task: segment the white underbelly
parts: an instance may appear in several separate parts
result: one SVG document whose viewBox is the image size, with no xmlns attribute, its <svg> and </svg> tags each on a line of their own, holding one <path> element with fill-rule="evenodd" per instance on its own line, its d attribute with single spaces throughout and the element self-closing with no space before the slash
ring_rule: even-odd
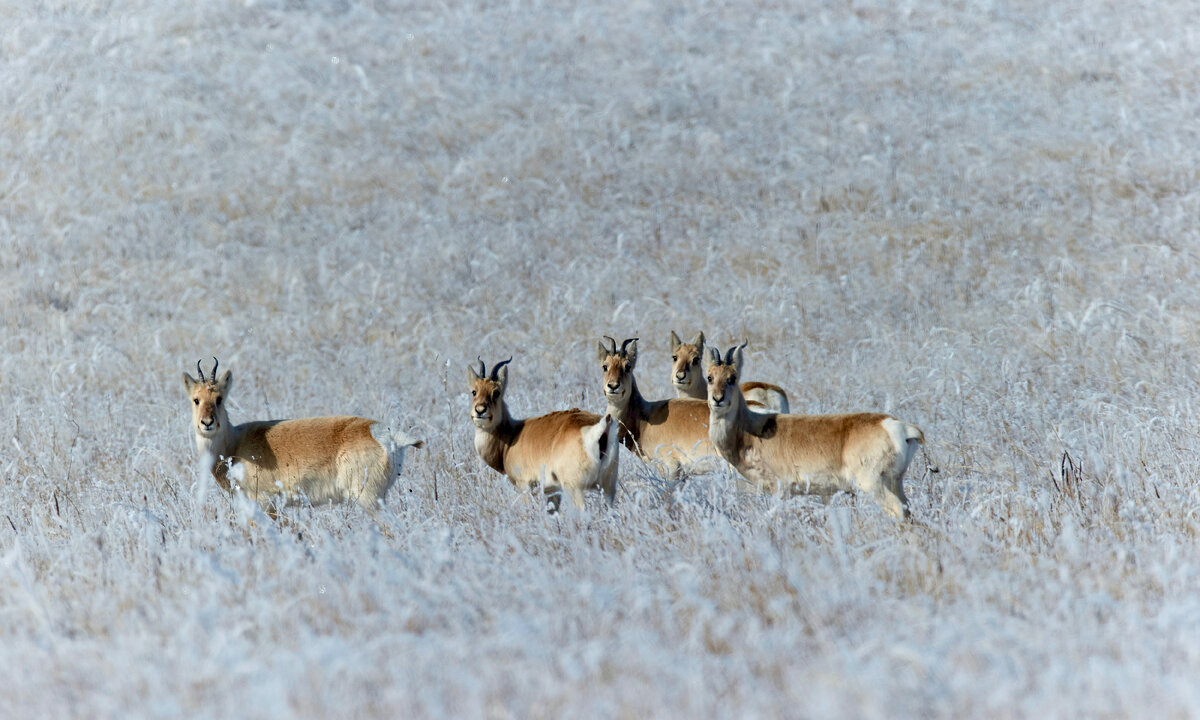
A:
<svg viewBox="0 0 1200 720">
<path fill-rule="evenodd" d="M 813 494 L 827 497 L 839 492 L 853 492 L 853 484 L 844 478 L 823 468 L 816 467 L 810 468 L 794 466 L 780 467 L 771 464 L 759 453 L 752 451 L 745 453 L 739 472 L 762 492 L 792 494 Z"/>
</svg>

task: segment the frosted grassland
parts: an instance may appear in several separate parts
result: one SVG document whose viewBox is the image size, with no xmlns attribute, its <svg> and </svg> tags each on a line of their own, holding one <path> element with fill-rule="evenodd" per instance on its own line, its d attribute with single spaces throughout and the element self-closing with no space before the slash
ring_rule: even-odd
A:
<svg viewBox="0 0 1200 720">
<path fill-rule="evenodd" d="M 1200 451 L 1196 380 L 1200 10 L 1193 2 L 809 2 L 391 3 L 15 2 L 0 7 L 0 328 L 0 706 L 19 716 L 697 717 L 1194 716 L 1200 713 Z M 647 396 L 666 396 L 668 331 L 704 331 L 721 346 L 748 338 L 747 375 L 784 384 L 798 411 L 885 410 L 923 427 L 939 475 L 914 462 L 907 485 L 918 527 L 901 529 L 868 500 L 779 500 L 735 494 L 729 472 L 673 492 L 626 454 L 618 508 L 545 517 L 474 456 L 464 370 L 478 353 L 491 364 L 512 354 L 510 401 L 517 415 L 603 405 L 593 348 L 601 334 L 642 337 L 639 379 Z M 294 509 L 280 525 L 259 521 L 197 474 L 180 373 L 213 354 L 236 375 L 231 414 L 237 420 L 350 412 L 386 419 L 429 442 L 406 466 L 379 528 L 353 507 Z"/>
</svg>

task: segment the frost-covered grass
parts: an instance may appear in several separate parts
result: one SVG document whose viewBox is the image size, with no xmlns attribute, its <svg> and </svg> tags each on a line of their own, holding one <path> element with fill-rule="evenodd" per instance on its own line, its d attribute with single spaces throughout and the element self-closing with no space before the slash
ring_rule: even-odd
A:
<svg viewBox="0 0 1200 720">
<path fill-rule="evenodd" d="M 570 717 L 1194 716 L 1200 714 L 1200 409 L 1198 405 L 1200 154 L 1200 7 L 1191 2 L 755 3 L 379 2 L 15 2 L 0 8 L 0 661 L 0 703 L 11 715 Z M 703 478 L 674 495 L 626 454 L 618 508 L 545 517 L 474 456 L 464 388 L 468 361 L 513 356 L 509 399 L 518 415 L 603 404 L 593 348 L 600 335 L 641 336 L 640 383 L 648 396 L 666 396 L 670 329 L 725 345 L 749 338 L 747 375 L 784 384 L 798 411 L 885 410 L 923 427 L 938 475 L 915 463 L 907 484 L 918 527 L 900 528 L 869 501 L 775 500 L 736 494 L 730 474 Z M 198 482 L 180 373 L 213 354 L 234 372 L 233 420 L 349 412 L 387 419 L 429 442 L 411 456 L 379 528 L 354 507 L 295 509 L 281 524 L 247 522 L 247 508 Z"/>
</svg>

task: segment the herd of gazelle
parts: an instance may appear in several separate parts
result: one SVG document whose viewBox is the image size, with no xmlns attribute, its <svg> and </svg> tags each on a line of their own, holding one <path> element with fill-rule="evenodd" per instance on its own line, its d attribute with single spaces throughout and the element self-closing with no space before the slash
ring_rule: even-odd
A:
<svg viewBox="0 0 1200 720">
<path fill-rule="evenodd" d="M 921 429 L 885 414 L 790 415 L 787 394 L 777 385 L 757 382 L 740 383 L 745 343 L 722 353 L 712 347 L 705 366 L 703 332 L 687 344 L 671 332 L 672 383 L 679 397 L 654 401 L 644 399 L 636 383 L 637 337 L 618 343 L 607 335 L 597 349 L 607 406 L 603 416 L 573 408 L 526 419 L 513 419 L 505 403 L 510 358 L 488 369 L 482 359 L 468 369 L 476 452 L 489 467 L 503 474 L 528 497 L 542 495 L 553 510 L 558 508 L 564 494 L 582 508 L 586 489 L 600 489 L 610 504 L 616 500 L 619 443 L 645 462 L 662 464 L 673 481 L 690 468 L 718 457 L 730 463 L 745 480 L 764 493 L 832 495 L 839 492 L 870 494 L 889 513 L 902 520 L 910 516 L 902 478 L 924 438 Z M 398 476 L 406 449 L 424 444 L 363 417 L 337 416 L 230 424 L 224 402 L 233 381 L 229 370 L 218 378 L 216 360 L 209 378 L 197 362 L 198 380 L 184 372 L 184 385 L 193 404 L 193 424 L 203 465 L 225 491 L 239 490 L 272 512 L 293 498 L 306 498 L 309 503 L 356 502 L 373 515 Z"/>
</svg>

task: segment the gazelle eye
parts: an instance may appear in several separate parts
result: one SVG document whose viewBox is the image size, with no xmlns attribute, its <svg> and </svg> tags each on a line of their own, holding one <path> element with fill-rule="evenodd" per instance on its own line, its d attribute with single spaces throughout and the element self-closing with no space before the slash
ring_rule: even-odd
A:
<svg viewBox="0 0 1200 720">
<path fill-rule="evenodd" d="M 602 368 L 604 372 L 607 372 L 609 370 L 609 366 L 608 364 L 604 364 Z"/>
<path fill-rule="evenodd" d="M 198 398 L 193 398 L 194 403 L 195 405 L 199 405 L 199 401 Z"/>
<path fill-rule="evenodd" d="M 727 378 L 726 384 L 730 385 L 734 384 L 734 383 L 736 379 L 732 376 L 728 377 L 730 378 Z"/>
<path fill-rule="evenodd" d="M 477 395 L 477 391 L 473 389 L 471 392 L 472 397 L 478 396 Z"/>
<path fill-rule="evenodd" d="M 216 405 L 220 406 L 222 403 L 222 397 L 218 397 L 215 402 L 216 402 Z"/>
<path fill-rule="evenodd" d="M 671 358 L 673 362 L 676 362 L 678 360 L 678 356 L 673 354 Z"/>
<path fill-rule="evenodd" d="M 707 376 L 707 382 L 711 384 L 713 381 L 713 375 L 712 377 L 711 374 Z"/>
<path fill-rule="evenodd" d="M 699 365 L 700 359 L 698 355 L 697 357 L 693 358 L 692 363 L 692 365 Z"/>
</svg>

